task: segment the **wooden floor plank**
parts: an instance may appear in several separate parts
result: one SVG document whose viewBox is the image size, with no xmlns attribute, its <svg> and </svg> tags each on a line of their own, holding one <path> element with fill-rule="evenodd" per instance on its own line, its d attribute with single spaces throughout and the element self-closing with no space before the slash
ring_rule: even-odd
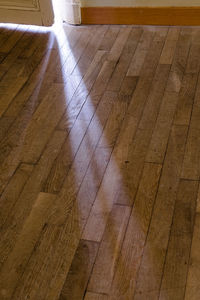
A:
<svg viewBox="0 0 200 300">
<path fill-rule="evenodd" d="M 95 261 L 89 284 L 87 288 L 88 291 L 97 293 L 106 294 L 110 293 L 111 286 L 119 256 L 126 229 L 131 211 L 130 207 L 114 205 L 111 213 L 109 217 L 105 231 L 100 245 L 97 257 Z"/>
<path fill-rule="evenodd" d="M 199 134 L 200 126 L 199 128 L 200 105 L 199 107 L 200 101 L 200 96 L 199 91 L 200 93 L 199 84 L 199 80 L 198 78 L 197 88 L 193 106 L 191 118 L 186 147 L 186 149 L 183 166 L 182 171 L 182 175 L 181 173 L 182 178 L 188 179 L 199 180 L 200 176 L 200 168 L 199 161 L 200 163 L 199 156 L 200 155 L 199 148 Z"/>
<path fill-rule="evenodd" d="M 23 188 L 27 181 L 30 175 L 33 170 L 33 166 L 31 165 L 21 164 L 14 175 L 12 177 L 4 192 L 1 196 L 0 203 L 0 216 L 1 224 L 0 226 L 2 227 L 6 219 L 9 215 L 10 214 L 12 209 L 19 197 L 21 192 L 22 192 Z"/>
<path fill-rule="evenodd" d="M 37 81 L 38 71 L 32 76 L 30 78 L 30 82 L 19 94 L 13 101 L 7 112 L 8 114 L 8 118 L 12 117 L 15 120 L 10 127 L 5 133 L 1 142 L 1 171 L 1 193 L 4 187 L 4 181 L 8 180 L 13 173 L 16 169 L 18 165 L 19 159 L 21 162 L 21 157 L 22 149 L 24 144 L 24 140 L 26 133 L 26 129 L 31 119 L 34 112 L 38 105 L 38 98 L 37 89 L 34 93 L 35 81 L 35 76 Z M 46 65 L 46 61 L 43 61 L 45 70 Z M 42 70 L 39 68 L 40 72 Z"/>
<path fill-rule="evenodd" d="M 1 264 L 6 260 L 10 252 L 13 248 L 17 239 L 19 233 L 22 227 L 27 216 L 30 212 L 35 199 L 40 191 L 42 187 L 54 161 L 65 138 L 65 132 L 61 132 L 55 131 L 54 135 L 49 143 L 46 148 L 38 163 L 35 167 L 31 175 L 26 183 L 22 192 L 16 202 L 4 225 L 1 230 L 0 250 Z"/>
<path fill-rule="evenodd" d="M 88 292 L 85 297 L 84 299 L 87 300 L 107 300 L 109 299 L 107 295 L 105 295 L 93 293 Z"/>
<path fill-rule="evenodd" d="M 169 65 L 159 65 L 152 85 L 150 94 L 145 107 L 134 138 L 128 154 L 127 159 L 128 163 L 124 164 L 123 173 L 124 173 L 126 192 L 128 191 L 130 203 L 126 203 L 128 197 L 124 197 L 123 193 L 119 192 L 116 199 L 117 203 L 125 204 L 129 205 L 133 203 L 143 168 L 146 155 L 158 114 L 164 91 L 166 84 L 166 79 L 168 76 L 170 68 Z"/>
<path fill-rule="evenodd" d="M 77 42 L 73 52 L 73 55 L 69 55 L 65 61 L 64 62 L 62 69 L 62 75 L 63 77 L 61 82 L 66 82 L 69 74 L 70 75 L 72 73 L 85 50 L 88 44 L 92 37 L 93 36 L 91 35 L 96 33 L 94 30 L 94 33 L 90 30 L 87 30 L 86 28 L 86 30 L 82 32 L 81 36 Z M 78 74 L 79 76 L 79 73 Z"/>
<path fill-rule="evenodd" d="M 123 27 L 125 28 L 121 28 L 116 40 L 113 45 L 109 53 L 108 57 L 108 61 L 113 61 L 117 62 L 120 57 L 131 31 L 131 27 Z"/>
<path fill-rule="evenodd" d="M 9 29 L 5 27 L 3 28 L 1 28 L 0 44 L 1 46 L 10 38 L 11 38 L 12 35 L 15 35 L 17 28 L 20 25 L 14 24 Z"/>
<path fill-rule="evenodd" d="M 129 67 L 127 74 L 127 76 L 139 76 L 143 65 L 148 51 L 155 33 L 153 30 L 148 30 L 148 27 L 146 30 L 144 29 L 143 33 L 142 33 L 140 29 L 140 36 L 142 34 L 132 60 Z"/>
<path fill-rule="evenodd" d="M 146 299 L 147 296 L 150 299 L 154 299 L 158 298 L 166 251 L 168 243 L 176 196 L 182 164 L 188 127 L 178 126 L 172 128 L 171 134 L 164 164 L 157 196 L 153 212 L 152 219 L 149 230 L 142 260 L 139 270 L 136 287 L 134 299 Z"/>
<path fill-rule="evenodd" d="M 120 29 L 120 26 L 110 25 L 103 38 L 100 45 L 99 46 L 99 50 L 109 51 L 112 47 L 112 46 L 114 43 L 116 39 Z"/>
<path fill-rule="evenodd" d="M 180 29 L 181 28 L 171 28 L 168 33 L 164 47 L 161 55 L 159 63 L 162 64 L 172 64 L 174 57 L 174 55 L 176 47 L 177 42 L 179 37 Z"/>
<path fill-rule="evenodd" d="M 107 87 L 107 90 L 115 91 L 115 92 L 119 91 L 124 78 L 127 72 L 129 65 L 134 54 L 136 48 L 138 44 L 139 39 L 141 35 L 141 29 L 139 28 L 133 28 L 129 36 L 126 44 L 123 50 L 118 63 L 115 71 L 112 75 L 111 79 Z"/>
<path fill-rule="evenodd" d="M 128 225 L 125 237 L 120 255 L 115 272 L 115 274 L 110 293 L 110 299 L 132 299 L 134 293 L 136 282 L 137 274 L 142 257 L 143 251 L 148 230 L 154 203 L 157 191 L 160 175 L 161 169 L 161 165 L 152 164 L 146 163 L 144 169 L 140 184 Z"/>
<path fill-rule="evenodd" d="M 91 157 L 102 134 L 103 129 L 107 120 L 114 101 L 116 97 L 115 93 L 108 93 L 104 95 L 100 104 L 97 109 L 97 113 L 101 119 L 101 125 L 100 125 L 97 117 L 92 114 L 89 119 L 85 120 L 79 119 L 75 122 L 75 124 L 70 133 L 68 138 L 63 147 L 62 151 L 59 155 L 55 162 L 50 174 L 49 174 L 46 185 L 46 190 L 54 192 L 60 192 L 61 188 L 71 166 L 75 168 L 77 163 L 84 165 L 87 161 L 90 162 Z M 80 179 L 82 176 L 83 169 L 81 169 L 79 176 L 81 177 L 76 179 L 81 183 Z M 67 191 L 68 184 L 70 184 L 70 179 L 67 179 L 67 183 L 65 189 Z M 105 105 L 107 110 L 105 112 Z M 85 156 L 85 160 L 83 159 Z"/>
<path fill-rule="evenodd" d="M 163 99 L 160 109 L 159 113 L 154 130 L 146 158 L 146 161 L 150 162 L 159 163 L 163 163 L 166 151 L 168 141 L 171 129 L 171 127 L 176 109 L 178 100 L 178 96 L 177 93 L 174 93 L 166 92 Z"/>
<path fill-rule="evenodd" d="M 83 77 L 84 77 L 89 67 L 92 62 L 94 57 L 100 46 L 99 46 L 101 42 L 104 38 L 104 36 L 107 31 L 107 26 L 102 26 L 95 31 L 91 37 L 78 62 L 72 73 L 72 75 L 79 75 L 79 74 Z"/>
<path fill-rule="evenodd" d="M 174 124 L 179 125 L 185 125 L 185 126 L 189 125 L 192 111 L 195 93 L 197 81 L 198 77 L 197 78 L 197 73 L 193 74 L 188 74 L 184 75 L 182 85 L 179 94 L 177 108 L 174 119 Z"/>
<path fill-rule="evenodd" d="M 171 299 L 184 299 L 185 289 L 188 269 L 190 253 L 193 231 L 195 216 L 196 203 L 198 187 L 198 181 L 193 181 L 181 180 L 179 184 L 175 206 L 173 220 L 165 263 L 159 299 L 165 299 L 167 296 Z"/>
<path fill-rule="evenodd" d="M 12 296 L 13 292 L 22 273 L 24 268 L 28 261 L 40 234 L 40 230 L 41 231 L 48 217 L 51 213 L 51 209 L 55 201 L 55 196 L 50 194 L 40 193 L 37 198 L 32 209 L 30 214 L 26 220 L 13 250 L 9 257 L 5 262 L 1 270 L 0 275 L 1 280 L 0 286 L 0 290 L 3 297 L 2 299 L 7 299 Z"/>
<path fill-rule="evenodd" d="M 76 207 L 75 207 L 66 214 L 65 222 L 60 222 L 56 215 L 52 214 L 48 220 L 41 234 L 36 248 L 28 262 L 26 269 L 20 281 L 20 285 L 13 295 L 13 299 L 17 299 L 29 297 L 29 299 L 42 298 L 40 299 L 51 300 L 58 298 L 65 281 L 67 272 L 68 273 L 79 242 L 80 235 L 77 220 L 77 214 L 78 212 Z M 43 252 L 43 258 L 41 255 Z"/>
<path fill-rule="evenodd" d="M 200 286 L 199 282 L 200 270 L 199 265 L 200 267 L 199 256 L 200 238 L 199 238 L 200 218 L 199 211 L 198 209 L 196 215 L 195 219 L 195 223 L 193 236 L 191 252 L 190 260 L 189 269 L 186 286 L 185 298 L 183 299 L 190 300 L 194 300 L 200 297 Z"/>
<path fill-rule="evenodd" d="M 42 83 L 41 82 L 44 75 L 49 62 L 49 59 L 51 59 L 51 50 L 49 50 L 41 61 L 35 69 L 31 75 L 28 82 L 26 84 L 20 91 L 13 100 L 8 108 L 5 113 L 5 117 L 11 117 L 16 118 L 19 114 L 23 107 L 29 103 L 27 102 L 31 102 L 30 99 L 34 94 L 35 90 L 39 89 Z M 37 107 L 37 105 L 34 106 Z"/>
<path fill-rule="evenodd" d="M 189 28 L 182 28 L 179 37 L 174 57 L 173 63 L 170 74 L 167 87 L 167 91 L 174 92 L 179 92 L 181 87 L 183 77 L 187 63 L 188 56 L 191 44 L 192 36 L 192 30 Z"/>
<path fill-rule="evenodd" d="M 112 106 L 114 100 L 115 94 L 110 97 L 110 92 L 107 92 L 102 99 L 97 109 L 97 115 L 101 117 L 102 127 L 100 127 L 97 116 L 94 116 L 91 121 L 84 137 L 80 145 L 75 157 L 72 165 L 63 184 L 62 188 L 59 194 L 63 209 L 63 214 L 59 212 L 61 218 L 63 218 L 65 212 L 73 206 L 76 201 L 77 194 L 79 190 L 85 176 L 88 168 L 98 144 L 102 134 L 104 126 L 108 119 Z M 73 181 L 75 185 L 71 185 Z M 108 104 L 108 98 L 110 102 Z"/>
<path fill-rule="evenodd" d="M 18 26 L 16 31 L 15 34 L 11 34 L 7 40 L 2 44 L 1 44 L 0 48 L 0 52 L 7 53 L 9 53 L 16 44 L 21 38 L 24 34 L 25 30 L 24 31 L 22 26 Z"/>
<path fill-rule="evenodd" d="M 1 90 L 0 93 L 1 104 L 0 107 L 0 116 L 2 116 L 15 96 L 16 96 L 23 86 L 26 83 L 34 69 L 42 58 L 46 50 L 46 44 L 44 40 L 47 37 L 42 37 L 44 41 L 38 40 L 37 41 L 37 48 L 38 46 L 36 53 L 31 57 L 24 59 L 17 58 L 13 65 L 11 67 L 2 79 L 0 83 Z"/>
<path fill-rule="evenodd" d="M 58 125 L 58 128 L 62 130 L 70 130 L 73 126 L 83 106 L 87 99 L 96 80 L 103 65 L 105 59 L 106 53 L 105 51 L 97 51 L 97 52 L 91 64 L 76 90 L 71 100 L 71 102 L 69 98 L 69 103 L 66 111 Z M 93 105 L 93 103 L 91 103 L 91 108 Z"/>
<path fill-rule="evenodd" d="M 88 241 L 81 240 L 78 247 L 76 252 L 71 266 L 67 277 L 64 285 L 62 289 L 61 294 L 59 298 L 59 300 L 64 300 L 68 298 L 73 299 L 71 300 L 83 299 L 87 285 L 95 259 L 97 254 L 98 248 L 99 247 L 98 243 L 95 243 Z"/>
<path fill-rule="evenodd" d="M 39 106 L 35 113 L 34 113 L 31 121 L 28 126 L 24 142 L 24 145 L 21 160 L 26 163 L 32 163 L 32 164 L 37 162 L 44 148 L 52 133 L 59 121 L 65 109 L 65 87 L 61 84 L 54 84 L 46 95 L 46 96 Z"/>
</svg>

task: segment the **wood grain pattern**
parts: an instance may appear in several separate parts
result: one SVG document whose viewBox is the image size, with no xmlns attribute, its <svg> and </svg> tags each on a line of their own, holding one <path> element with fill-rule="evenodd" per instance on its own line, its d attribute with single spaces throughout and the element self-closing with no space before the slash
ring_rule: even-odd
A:
<svg viewBox="0 0 200 300">
<path fill-rule="evenodd" d="M 200 32 L 199 27 L 113 26 L 83 26 L 75 27 L 64 24 L 54 31 L 40 28 L 26 28 L 14 25 L 9 29 L 0 26 L 0 243 L 0 300 L 52 300 L 61 299 L 111 300 L 199 299 L 199 227 L 200 197 L 199 187 L 200 169 L 200 131 L 199 78 L 200 60 L 199 56 Z"/>
</svg>

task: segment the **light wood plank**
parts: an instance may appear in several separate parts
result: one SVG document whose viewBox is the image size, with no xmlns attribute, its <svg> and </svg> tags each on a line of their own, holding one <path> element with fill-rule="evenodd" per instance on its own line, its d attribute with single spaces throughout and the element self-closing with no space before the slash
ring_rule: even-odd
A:
<svg viewBox="0 0 200 300">
<path fill-rule="evenodd" d="M 137 48 L 135 52 L 132 60 L 129 67 L 127 74 L 127 76 L 139 76 L 146 57 L 148 51 L 155 33 L 153 30 L 149 30 L 148 28 L 146 29 L 144 29 L 143 33 L 139 41 Z"/>
<path fill-rule="evenodd" d="M 100 26 L 92 35 L 87 45 L 87 46 L 81 56 L 80 59 L 77 64 L 72 73 L 72 75 L 77 75 L 81 74 L 82 77 L 84 77 L 98 50 L 100 48 L 100 50 L 104 50 L 100 47 L 101 41 L 102 42 L 107 31 L 107 26 Z"/>
<path fill-rule="evenodd" d="M 64 223 L 60 223 L 58 219 L 53 212 L 47 221 L 46 226 L 44 227 L 37 245 L 26 267 L 26 269 L 13 296 L 13 299 L 19 299 L 24 297 L 28 297 L 31 299 L 38 297 L 42 299 L 47 299 L 51 300 L 59 298 L 60 293 L 66 279 L 66 275 L 69 271 L 70 267 L 78 245 L 80 236 L 77 216 L 78 211 L 75 206 L 71 211 L 66 212 Z"/>
<path fill-rule="evenodd" d="M 80 112 L 89 95 L 92 88 L 97 78 L 105 60 L 106 52 L 104 51 L 97 51 L 97 52 L 93 60 L 84 77 L 81 81 L 72 98 L 68 105 L 66 113 L 63 116 L 61 120 L 58 125 L 58 129 L 65 130 L 70 130 L 70 128 L 72 128 L 74 123 Z"/>
<path fill-rule="evenodd" d="M 143 31 L 139 28 L 133 28 L 129 36 L 126 44 L 123 50 L 118 63 L 116 67 L 115 72 L 113 72 L 111 79 L 107 87 L 107 90 L 115 91 L 115 92 L 120 90 L 121 85 L 130 63 L 133 56 L 142 32 Z"/>
<path fill-rule="evenodd" d="M 92 292 L 104 294 L 109 294 L 116 267 L 119 257 L 124 236 L 129 219 L 131 210 L 130 207 L 114 205 L 111 213 L 109 217 L 105 231 L 101 242 L 96 260 L 94 265 L 89 284 L 87 290 Z"/>
<path fill-rule="evenodd" d="M 185 147 L 187 132 L 187 127 L 181 126 L 177 126 L 172 128 L 168 147 L 158 191 L 151 222 L 144 250 L 144 252 L 139 270 L 136 287 L 134 299 L 144 299 L 148 296 L 150 300 L 158 298 L 163 268 L 169 237 L 177 191 Z"/>
<path fill-rule="evenodd" d="M 183 77 L 187 63 L 188 55 L 189 54 L 192 37 L 191 38 L 192 30 L 189 28 L 184 28 L 183 30 L 182 28 L 179 36 L 179 40 L 178 40 L 176 49 L 172 66 L 169 78 L 167 87 L 167 91 L 172 92 L 179 92 L 181 87 Z"/>
<path fill-rule="evenodd" d="M 179 37 L 180 29 L 181 28 L 171 28 L 168 33 L 164 47 L 161 55 L 159 63 L 162 64 L 172 64 L 176 47 L 177 42 Z"/>
<path fill-rule="evenodd" d="M 110 293 L 110 299 L 132 299 L 134 292 L 136 283 L 137 273 L 141 261 L 146 238 L 148 231 L 157 190 L 160 176 L 161 169 L 161 165 L 151 164 L 146 163 L 144 169 L 143 174 L 141 179 L 140 184 L 128 225 L 125 237 L 120 255 L 115 272 L 115 275 Z"/>
<path fill-rule="evenodd" d="M 178 100 L 178 96 L 177 93 L 174 93 L 166 92 L 163 99 L 158 116 L 154 130 L 149 147 L 149 149 L 146 157 L 146 161 L 151 162 L 158 163 L 162 163 L 164 159 L 166 151 L 168 141 L 174 116 L 175 113 Z"/>
<path fill-rule="evenodd" d="M 193 74 L 188 74 L 184 75 L 182 84 L 181 89 L 179 93 L 179 97 L 178 101 L 177 108 L 174 119 L 174 124 L 179 125 L 189 125 L 193 106 L 195 93 L 196 86 L 198 77 L 197 78 L 197 73 Z"/>
<path fill-rule="evenodd" d="M 131 27 L 123 27 L 125 28 L 121 28 L 116 40 L 111 49 L 108 56 L 108 61 L 113 61 L 117 62 L 120 57 L 121 54 L 123 50 L 127 40 L 129 36 L 131 31 Z"/>
</svg>

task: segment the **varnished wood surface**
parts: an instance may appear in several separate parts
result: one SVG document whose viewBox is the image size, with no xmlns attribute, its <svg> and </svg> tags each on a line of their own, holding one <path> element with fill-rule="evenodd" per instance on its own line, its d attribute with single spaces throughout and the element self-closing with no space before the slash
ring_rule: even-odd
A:
<svg viewBox="0 0 200 300">
<path fill-rule="evenodd" d="M 143 25 L 150 25 L 187 26 L 200 26 L 200 6 L 193 7 L 195 6 L 188 7 L 190 6 L 174 6 L 158 7 L 160 6 L 148 7 L 149 6 L 143 7 L 144 6 L 132 7 L 130 4 L 130 7 L 116 6 L 100 6 L 82 7 L 81 10 L 82 24 L 110 24 Z M 137 3 L 140 4 L 140 2 Z"/>
<path fill-rule="evenodd" d="M 88 26 L 73 27 L 65 25 L 54 30 L 17 26 L 11 29 L 0 27 L 0 224 L 0 300 L 94 300 L 98 299 L 125 300 L 196 300 L 200 299 L 200 246 L 199 235 L 200 193 L 199 189 L 200 171 L 200 76 L 200 28 L 196 27 Z"/>
</svg>

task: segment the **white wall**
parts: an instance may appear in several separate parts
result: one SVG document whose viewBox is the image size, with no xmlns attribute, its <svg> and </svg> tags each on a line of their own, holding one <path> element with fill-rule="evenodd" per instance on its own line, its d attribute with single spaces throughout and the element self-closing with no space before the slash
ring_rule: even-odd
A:
<svg viewBox="0 0 200 300">
<path fill-rule="evenodd" d="M 82 5 L 83 7 L 98 6 L 115 6 L 120 7 L 118 6 L 125 7 L 125 6 L 132 7 L 142 7 L 140 6 L 150 7 L 157 6 L 155 7 L 162 6 L 189 6 L 200 6 L 200 0 L 81 0 Z"/>
</svg>

